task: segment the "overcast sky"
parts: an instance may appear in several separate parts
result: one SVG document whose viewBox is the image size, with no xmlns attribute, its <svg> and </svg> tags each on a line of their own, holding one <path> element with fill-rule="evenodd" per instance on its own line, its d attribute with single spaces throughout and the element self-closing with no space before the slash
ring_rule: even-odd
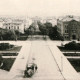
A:
<svg viewBox="0 0 80 80">
<path fill-rule="evenodd" d="M 26 16 L 24 15 L 28 16 L 26 15 L 31 16 L 55 16 L 70 15 L 76 15 L 80 16 L 80 0 L 0 0 L 0 15 L 21 15 Z"/>
</svg>

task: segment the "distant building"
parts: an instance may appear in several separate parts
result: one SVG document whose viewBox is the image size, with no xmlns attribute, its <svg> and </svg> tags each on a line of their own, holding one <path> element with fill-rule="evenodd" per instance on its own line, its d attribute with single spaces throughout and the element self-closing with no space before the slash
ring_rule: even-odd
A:
<svg viewBox="0 0 80 80">
<path fill-rule="evenodd" d="M 45 17 L 47 18 L 43 18 L 39 21 L 41 21 L 41 23 L 45 23 L 48 22 L 52 24 L 52 26 L 58 25 L 57 24 L 57 19 L 53 17 Z"/>
<path fill-rule="evenodd" d="M 4 21 L 1 17 L 0 19 L 0 28 L 3 28 L 3 25 Z"/>
<path fill-rule="evenodd" d="M 13 31 L 17 30 L 22 33 L 24 33 L 24 30 L 27 30 L 32 23 L 33 22 L 32 18 L 28 17 L 0 17 L 0 28 L 5 29 L 15 30 Z"/>
<path fill-rule="evenodd" d="M 80 21 L 79 17 L 69 16 L 65 16 L 67 17 L 64 17 L 60 19 L 57 20 L 57 28 L 58 32 L 62 35 L 60 36 L 63 36 L 64 40 L 80 40 Z"/>
<path fill-rule="evenodd" d="M 17 30 L 22 33 L 24 33 L 24 24 L 20 23 L 10 23 L 6 22 L 8 23 L 3 23 L 3 27 L 4 29 Z"/>
</svg>

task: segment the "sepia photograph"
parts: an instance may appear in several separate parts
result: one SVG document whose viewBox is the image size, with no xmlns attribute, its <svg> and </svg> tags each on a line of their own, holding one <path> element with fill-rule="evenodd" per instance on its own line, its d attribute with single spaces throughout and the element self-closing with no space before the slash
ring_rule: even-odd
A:
<svg viewBox="0 0 80 80">
<path fill-rule="evenodd" d="M 0 0 L 0 80 L 80 80 L 80 0 Z"/>
</svg>

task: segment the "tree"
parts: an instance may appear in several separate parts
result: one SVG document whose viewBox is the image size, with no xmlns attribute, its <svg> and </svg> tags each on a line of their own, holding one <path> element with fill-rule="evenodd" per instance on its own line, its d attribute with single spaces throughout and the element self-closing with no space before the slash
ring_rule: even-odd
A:
<svg viewBox="0 0 80 80">
<path fill-rule="evenodd" d="M 16 38 L 16 36 L 14 32 L 10 30 L 2 29 L 0 31 L 0 40 L 15 40 Z"/>
<path fill-rule="evenodd" d="M 63 38 L 59 33 L 57 30 L 57 26 L 55 25 L 56 26 L 51 26 L 53 25 L 49 22 L 47 22 L 43 24 L 39 21 L 38 24 L 39 28 L 43 35 L 48 35 L 51 40 L 63 40 Z"/>
<path fill-rule="evenodd" d="M 46 26 L 46 32 L 48 36 L 50 32 L 50 31 L 52 28 L 53 27 L 51 23 L 50 22 L 47 22 L 43 24 Z"/>
<path fill-rule="evenodd" d="M 53 27 L 51 23 L 50 22 L 47 22 L 43 24 L 47 27 L 45 28 L 48 29 L 48 30 L 52 28 Z"/>
<path fill-rule="evenodd" d="M 47 33 L 47 30 L 46 25 L 45 25 L 40 22 L 38 22 L 39 30 L 41 31 L 42 35 L 46 37 Z"/>
<path fill-rule="evenodd" d="M 26 30 L 24 31 L 26 35 L 29 35 L 29 27 L 28 29 L 24 29 Z"/>
<path fill-rule="evenodd" d="M 18 37 L 20 34 L 21 33 L 17 30 L 15 30 L 15 33 Z"/>
<path fill-rule="evenodd" d="M 77 43 L 74 41 L 71 42 L 64 45 L 65 47 L 65 49 L 74 50 L 80 50 L 80 43 Z"/>
<path fill-rule="evenodd" d="M 36 28 L 35 27 L 34 23 L 32 23 L 29 28 L 29 34 L 31 35 L 31 39 L 32 37 L 35 33 Z"/>
<path fill-rule="evenodd" d="M 15 40 L 16 38 L 16 36 L 14 32 L 10 30 L 8 30 L 4 33 L 3 38 L 5 40 Z"/>
<path fill-rule="evenodd" d="M 51 27 L 49 31 L 49 35 L 50 39 L 55 40 L 61 40 L 62 36 L 61 37 L 57 30 L 57 26 L 53 26 L 55 27 Z"/>
</svg>

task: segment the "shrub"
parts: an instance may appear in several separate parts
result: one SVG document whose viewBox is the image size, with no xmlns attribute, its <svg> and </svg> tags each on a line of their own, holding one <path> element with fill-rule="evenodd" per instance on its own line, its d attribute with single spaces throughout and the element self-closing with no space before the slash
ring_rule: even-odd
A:
<svg viewBox="0 0 80 80">
<path fill-rule="evenodd" d="M 75 42 L 76 41 L 73 41 L 69 43 L 64 45 L 65 47 L 65 49 L 74 50 L 80 50 L 80 44 Z"/>
<path fill-rule="evenodd" d="M 15 45 L 11 45 L 8 43 L 0 43 L 0 50 L 6 50 L 10 48 L 13 48 L 14 46 Z"/>
<path fill-rule="evenodd" d="M 0 27 L 0 40 L 15 40 L 16 39 L 16 35 L 14 31 L 5 29 L 1 29 Z"/>
<path fill-rule="evenodd" d="M 15 60 L 15 58 L 11 59 L 13 58 L 6 58 L 4 59 L 3 60 L 3 66 L 0 68 L 8 71 L 11 69 L 11 68 Z"/>
</svg>

